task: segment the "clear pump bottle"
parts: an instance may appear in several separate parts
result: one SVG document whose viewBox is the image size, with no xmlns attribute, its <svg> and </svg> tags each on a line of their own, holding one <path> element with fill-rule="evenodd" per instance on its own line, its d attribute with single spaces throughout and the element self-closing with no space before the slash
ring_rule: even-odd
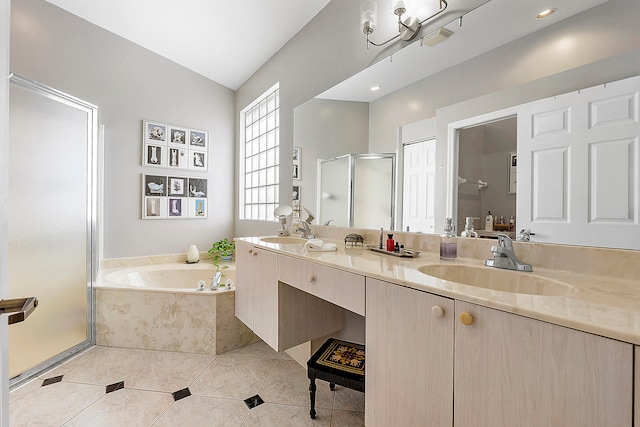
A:
<svg viewBox="0 0 640 427">
<path fill-rule="evenodd" d="M 440 240 L 440 260 L 455 260 L 457 257 L 457 244 L 456 237 L 453 224 L 453 218 L 447 218 L 446 223 L 444 229 L 444 234 L 441 235 Z"/>
</svg>

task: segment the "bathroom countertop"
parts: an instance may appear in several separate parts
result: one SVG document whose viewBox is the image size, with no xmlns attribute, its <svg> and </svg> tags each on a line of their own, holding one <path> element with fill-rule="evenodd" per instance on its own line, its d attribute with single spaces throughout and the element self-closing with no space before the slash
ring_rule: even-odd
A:
<svg viewBox="0 0 640 427">
<path fill-rule="evenodd" d="M 456 264 L 484 267 L 484 259 L 458 258 L 454 261 L 441 261 L 438 253 L 423 252 L 417 258 L 401 258 L 374 252 L 362 246 L 345 247 L 344 242 L 326 239 L 322 240 L 338 244 L 336 252 L 307 252 L 302 245 L 267 243 L 261 241 L 259 237 L 245 237 L 235 239 L 267 250 L 397 284 L 411 288 L 488 307 L 627 342 L 640 345 L 640 288 L 638 281 L 601 275 L 592 275 L 569 271 L 538 268 L 533 264 L 534 273 L 518 273 L 536 275 L 566 283 L 574 288 L 573 292 L 564 296 L 543 296 L 499 291 L 460 284 L 430 276 L 419 271 L 418 267 L 425 265 L 444 264 Z"/>
</svg>

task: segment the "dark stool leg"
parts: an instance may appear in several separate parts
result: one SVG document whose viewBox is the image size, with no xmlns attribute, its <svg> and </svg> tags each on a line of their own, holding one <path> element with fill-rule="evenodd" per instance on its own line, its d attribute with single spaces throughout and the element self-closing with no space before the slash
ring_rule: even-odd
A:
<svg viewBox="0 0 640 427">
<path fill-rule="evenodd" d="M 315 407 L 315 397 L 316 389 L 315 378 L 310 378 L 310 383 L 309 387 L 310 395 L 310 415 L 311 419 L 315 419 L 316 414 Z"/>
<path fill-rule="evenodd" d="M 334 383 L 330 383 L 330 389 L 331 391 L 335 391 L 335 385 Z"/>
</svg>

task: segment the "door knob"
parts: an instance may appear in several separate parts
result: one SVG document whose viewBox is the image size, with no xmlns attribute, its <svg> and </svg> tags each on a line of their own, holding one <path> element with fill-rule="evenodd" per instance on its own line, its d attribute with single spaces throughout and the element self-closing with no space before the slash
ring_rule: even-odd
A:
<svg viewBox="0 0 640 427">
<path fill-rule="evenodd" d="M 433 317 L 439 318 L 443 316 L 444 315 L 444 311 L 442 307 L 438 306 L 433 306 L 432 309 L 432 313 Z"/>
<path fill-rule="evenodd" d="M 474 319 L 472 315 L 466 312 L 462 312 L 459 317 L 462 324 L 469 326 L 473 324 L 474 323 Z"/>
</svg>

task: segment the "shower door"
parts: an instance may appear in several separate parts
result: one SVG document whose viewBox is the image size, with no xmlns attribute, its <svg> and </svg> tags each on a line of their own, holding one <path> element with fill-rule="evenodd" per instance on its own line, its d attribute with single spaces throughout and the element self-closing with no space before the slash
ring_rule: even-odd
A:
<svg viewBox="0 0 640 427">
<path fill-rule="evenodd" d="M 9 326 L 9 375 L 12 386 L 22 382 L 39 372 L 90 345 L 93 340 L 93 319 L 92 288 L 96 267 L 95 219 L 96 215 L 96 171 L 97 111 L 96 107 L 41 85 L 12 75 L 10 89 L 9 118 L 9 243 L 8 261 L 9 298 L 30 295 L 38 297 L 39 307 L 27 321 Z"/>
<path fill-rule="evenodd" d="M 330 221 L 332 226 L 344 227 L 375 228 L 384 227 L 393 230 L 395 205 L 395 153 L 384 153 L 382 154 L 349 154 L 332 159 L 319 161 L 318 176 L 319 187 L 318 198 L 319 224 L 324 224 Z"/>
</svg>

